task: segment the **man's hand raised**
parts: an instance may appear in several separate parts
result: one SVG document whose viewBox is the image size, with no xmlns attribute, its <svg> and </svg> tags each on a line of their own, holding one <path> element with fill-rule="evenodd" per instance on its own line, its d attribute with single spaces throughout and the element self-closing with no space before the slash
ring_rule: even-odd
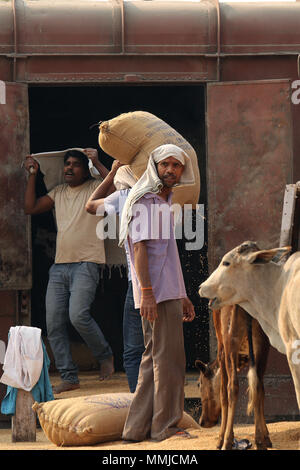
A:
<svg viewBox="0 0 300 470">
<path fill-rule="evenodd" d="M 35 159 L 30 155 L 29 155 L 27 156 L 26 156 L 24 164 L 25 169 L 27 170 L 29 174 L 37 174 L 39 167 L 39 165 Z"/>
</svg>

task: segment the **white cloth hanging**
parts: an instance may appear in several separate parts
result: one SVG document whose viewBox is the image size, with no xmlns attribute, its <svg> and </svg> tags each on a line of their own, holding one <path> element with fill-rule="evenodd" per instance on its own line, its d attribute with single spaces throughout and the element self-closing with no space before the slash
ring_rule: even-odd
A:
<svg viewBox="0 0 300 470">
<path fill-rule="evenodd" d="M 3 370 L 4 372 L 0 380 L 0 382 L 13 387 L 22 389 L 26 391 L 30 391 L 34 387 L 38 381 L 43 367 L 43 353 L 41 337 L 41 329 L 33 327 L 21 326 L 10 327 L 9 334 L 9 338 L 6 353 L 4 359 Z"/>
</svg>

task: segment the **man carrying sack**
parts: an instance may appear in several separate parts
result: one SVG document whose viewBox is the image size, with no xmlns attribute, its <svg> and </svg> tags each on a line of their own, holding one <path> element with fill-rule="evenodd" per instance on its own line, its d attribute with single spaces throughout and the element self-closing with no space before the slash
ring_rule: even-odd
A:
<svg viewBox="0 0 300 470">
<path fill-rule="evenodd" d="M 85 204 L 92 193 L 99 184 L 99 180 L 91 178 L 89 167 L 89 159 L 93 162 L 101 177 L 105 178 L 109 171 L 98 161 L 97 149 L 87 149 L 83 150 L 71 149 L 64 154 L 64 177 L 65 183 L 56 186 L 46 195 L 36 199 L 36 178 L 39 166 L 36 160 L 30 156 L 26 158 L 25 167 L 29 174 L 25 197 L 25 214 L 35 215 L 55 209 L 57 228 L 56 253 L 55 262 L 50 269 L 46 298 L 46 318 L 48 339 L 54 356 L 56 367 L 60 373 L 62 381 L 58 386 L 52 389 L 55 394 L 79 388 L 78 372 L 71 355 L 67 326 L 69 320 L 90 349 L 100 365 L 100 379 L 102 380 L 114 373 L 113 357 L 111 349 L 98 325 L 89 312 L 94 299 L 99 279 L 100 265 L 105 264 L 105 252 L 103 240 L 99 239 L 96 234 L 96 227 L 98 220 L 87 213 L 85 209 Z M 116 163 L 113 172 L 119 168 Z"/>
<path fill-rule="evenodd" d="M 193 321 L 195 316 L 194 307 L 187 297 L 173 227 L 173 216 L 171 212 L 172 188 L 176 185 L 193 184 L 194 178 L 193 171 L 189 157 L 183 150 L 174 145 L 168 144 L 156 148 L 150 155 L 146 171 L 132 188 L 126 200 L 122 214 L 120 230 L 120 246 L 128 239 L 135 306 L 141 310 L 145 347 L 140 367 L 137 388 L 124 426 L 123 439 L 130 441 L 141 441 L 148 438 L 158 441 L 165 439 L 181 431 L 177 425 L 182 417 L 184 404 L 185 354 L 182 321 Z M 166 228 L 170 235 L 165 238 Z M 158 217 L 161 210 L 164 217 Z"/>
</svg>

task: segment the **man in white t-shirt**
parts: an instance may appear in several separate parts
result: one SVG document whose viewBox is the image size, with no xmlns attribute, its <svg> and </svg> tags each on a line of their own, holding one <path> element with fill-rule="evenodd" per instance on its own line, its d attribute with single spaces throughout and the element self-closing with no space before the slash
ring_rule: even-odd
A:
<svg viewBox="0 0 300 470">
<path fill-rule="evenodd" d="M 101 380 L 111 375 L 114 371 L 112 351 L 97 323 L 90 314 L 90 307 L 94 299 L 99 279 L 100 265 L 105 264 L 104 242 L 97 237 L 96 230 L 97 220 L 86 212 L 85 205 L 90 196 L 99 184 L 99 180 L 91 178 L 88 165 L 89 157 L 103 179 L 110 173 L 99 161 L 96 149 L 87 149 L 83 152 L 74 150 L 68 151 L 64 158 L 64 173 L 65 183 L 57 186 L 50 191 L 47 195 L 37 198 L 35 193 L 36 177 L 39 167 L 37 162 L 30 156 L 26 158 L 25 167 L 29 174 L 25 197 L 25 210 L 26 214 L 34 215 L 49 211 L 54 208 L 57 225 L 57 234 L 55 262 L 50 269 L 46 298 L 46 311 L 47 335 L 54 356 L 56 367 L 60 373 L 62 381 L 58 386 L 53 388 L 53 393 L 58 393 L 79 388 L 78 369 L 72 358 L 67 328 L 69 319 L 100 364 L 100 376 Z M 119 165 L 115 162 L 111 171 L 114 175 Z M 106 193 L 110 195 L 110 187 Z"/>
</svg>

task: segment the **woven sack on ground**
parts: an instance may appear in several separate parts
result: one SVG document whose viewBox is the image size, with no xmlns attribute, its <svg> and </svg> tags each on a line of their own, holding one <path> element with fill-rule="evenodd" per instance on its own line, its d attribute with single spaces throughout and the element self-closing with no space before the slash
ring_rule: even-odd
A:
<svg viewBox="0 0 300 470">
<path fill-rule="evenodd" d="M 45 434 L 49 440 L 58 446 L 83 446 L 121 439 L 122 433 L 129 407 L 133 398 L 133 394 L 127 393 L 108 393 L 103 394 L 62 399 L 41 403 L 34 402 L 33 408 L 36 412 L 41 426 Z M 191 416 L 184 412 L 183 417 L 179 424 L 182 429 L 192 428 L 199 428 L 199 426 Z"/>
</svg>

